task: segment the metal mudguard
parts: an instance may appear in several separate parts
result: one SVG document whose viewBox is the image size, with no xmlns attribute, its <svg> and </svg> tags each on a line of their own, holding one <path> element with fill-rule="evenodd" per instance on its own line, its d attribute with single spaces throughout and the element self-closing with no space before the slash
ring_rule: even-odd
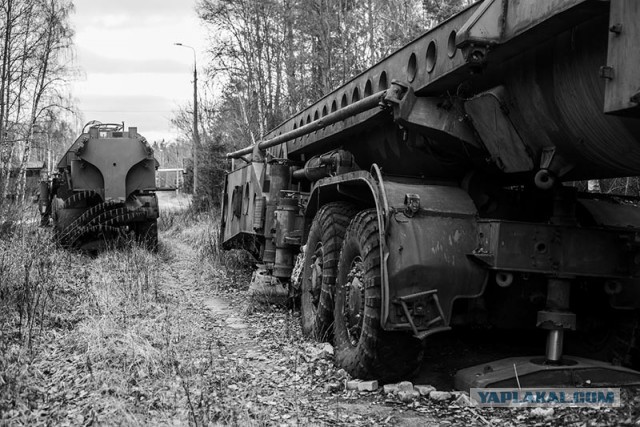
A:
<svg viewBox="0 0 640 427">
<path fill-rule="evenodd" d="M 437 183 L 414 179 L 385 177 L 374 167 L 374 175 L 360 171 L 320 180 L 311 193 L 307 210 L 308 220 L 312 218 L 316 210 L 323 204 L 336 199 L 349 199 L 377 208 L 380 234 L 382 289 L 382 307 L 381 326 L 388 330 L 412 330 L 416 336 L 423 337 L 431 333 L 449 329 L 453 302 L 458 298 L 478 296 L 482 293 L 488 272 L 468 257 L 477 244 L 476 208 L 466 192 L 453 183 Z M 413 211 L 407 206 L 413 201 Z M 414 205 L 417 199 L 420 206 Z"/>
<path fill-rule="evenodd" d="M 458 298 L 473 297 L 481 295 L 488 273 L 467 256 L 477 244 L 476 208 L 465 191 L 456 186 L 396 182 L 385 179 L 384 188 L 389 200 L 390 210 L 386 228 L 386 244 L 384 258 L 386 275 L 385 280 L 388 292 L 385 302 L 388 313 L 383 318 L 383 328 L 388 329 L 412 329 L 419 337 L 448 328 L 453 302 Z M 418 199 L 419 207 L 414 203 Z"/>
</svg>

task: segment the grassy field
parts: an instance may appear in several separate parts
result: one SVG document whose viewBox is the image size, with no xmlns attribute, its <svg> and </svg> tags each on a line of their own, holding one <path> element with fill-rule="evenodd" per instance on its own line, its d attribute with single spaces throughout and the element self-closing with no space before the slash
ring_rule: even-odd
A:
<svg viewBox="0 0 640 427">
<path fill-rule="evenodd" d="M 157 195 L 161 211 L 165 213 L 172 212 L 179 212 L 184 211 L 188 209 L 192 199 L 191 195 L 177 192 L 175 191 L 160 191 L 155 194 Z"/>
</svg>

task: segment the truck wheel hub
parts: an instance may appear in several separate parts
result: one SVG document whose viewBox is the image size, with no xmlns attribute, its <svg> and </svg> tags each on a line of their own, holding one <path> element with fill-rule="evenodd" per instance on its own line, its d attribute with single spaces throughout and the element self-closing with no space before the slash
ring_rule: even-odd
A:
<svg viewBox="0 0 640 427">
<path fill-rule="evenodd" d="M 350 341 L 353 346 L 356 346 L 360 338 L 364 317 L 364 291 L 365 289 L 363 280 L 364 272 L 362 266 L 362 261 L 360 257 L 356 257 L 352 263 L 345 287 L 345 297 L 344 316 Z"/>
</svg>

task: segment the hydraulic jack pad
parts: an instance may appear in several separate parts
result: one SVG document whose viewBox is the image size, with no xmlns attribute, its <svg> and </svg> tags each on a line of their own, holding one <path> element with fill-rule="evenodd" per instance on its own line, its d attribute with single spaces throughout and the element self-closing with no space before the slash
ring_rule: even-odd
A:
<svg viewBox="0 0 640 427">
<path fill-rule="evenodd" d="M 455 388 L 462 391 L 467 391 L 471 388 L 567 387 L 606 387 L 640 385 L 640 372 L 627 368 L 600 361 L 570 356 L 564 356 L 560 364 L 548 364 L 543 357 L 520 357 L 508 358 L 466 368 L 458 371 L 455 376 L 454 381 Z"/>
</svg>

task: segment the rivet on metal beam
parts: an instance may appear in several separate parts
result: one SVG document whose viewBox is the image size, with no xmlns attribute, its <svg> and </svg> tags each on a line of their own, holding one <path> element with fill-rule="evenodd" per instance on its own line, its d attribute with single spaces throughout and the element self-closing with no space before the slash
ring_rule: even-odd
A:
<svg viewBox="0 0 640 427">
<path fill-rule="evenodd" d="M 622 24 L 618 23 L 611 25 L 609 29 L 610 32 L 615 34 L 616 35 L 620 35 L 620 34 L 622 31 Z"/>
<path fill-rule="evenodd" d="M 614 77 L 614 68 L 610 66 L 601 66 L 599 70 L 599 75 L 600 77 L 608 80 L 612 80 Z"/>
</svg>

